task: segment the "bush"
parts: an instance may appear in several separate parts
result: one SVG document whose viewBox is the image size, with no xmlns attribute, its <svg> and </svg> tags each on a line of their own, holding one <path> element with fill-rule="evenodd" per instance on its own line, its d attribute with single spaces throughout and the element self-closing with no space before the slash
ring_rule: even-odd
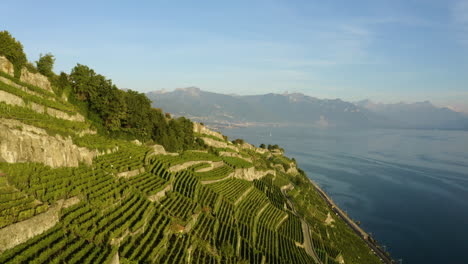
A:
<svg viewBox="0 0 468 264">
<path fill-rule="evenodd" d="M 244 143 L 246 142 L 242 139 L 237 139 L 231 142 L 234 144 L 239 145 L 245 144 Z"/>
<path fill-rule="evenodd" d="M 50 78 L 54 76 L 53 69 L 54 64 L 55 60 L 54 56 L 50 53 L 48 53 L 44 55 L 41 54 L 39 59 L 40 60 L 36 61 L 37 69 L 41 74 Z"/>
</svg>

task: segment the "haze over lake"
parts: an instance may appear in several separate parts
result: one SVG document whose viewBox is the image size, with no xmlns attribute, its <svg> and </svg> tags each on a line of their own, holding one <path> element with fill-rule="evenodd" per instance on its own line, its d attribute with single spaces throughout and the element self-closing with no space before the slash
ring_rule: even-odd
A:
<svg viewBox="0 0 468 264">
<path fill-rule="evenodd" d="M 362 222 L 362 227 L 373 235 L 383 245 L 388 245 L 390 252 L 395 259 L 403 259 L 403 263 L 464 263 L 465 253 L 468 248 L 468 167 L 468 132 L 459 131 L 378 129 L 374 130 L 336 130 L 300 128 L 252 127 L 222 130 L 231 139 L 242 138 L 253 144 L 278 144 L 285 149 L 286 155 L 296 159 L 300 168 L 304 169 L 308 176 L 315 181 L 334 199 L 336 203 L 354 219 Z"/>
</svg>

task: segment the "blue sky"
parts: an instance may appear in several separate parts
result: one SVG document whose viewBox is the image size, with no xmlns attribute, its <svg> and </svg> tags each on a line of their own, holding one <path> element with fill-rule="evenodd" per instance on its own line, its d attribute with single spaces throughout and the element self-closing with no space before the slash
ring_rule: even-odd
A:
<svg viewBox="0 0 468 264">
<path fill-rule="evenodd" d="M 22 42 L 30 61 L 37 60 L 40 53 L 50 52 L 57 57 L 55 71 L 69 71 L 78 63 L 87 65 L 111 79 L 121 88 L 129 88 L 145 92 L 154 90 L 196 86 L 204 90 L 223 93 L 250 94 L 298 92 L 321 98 L 339 98 L 350 101 L 369 98 L 378 102 L 408 102 L 429 100 L 440 106 L 450 106 L 460 111 L 468 112 L 468 0 L 436 0 L 295 1 L 137 1 L 85 1 L 27 1 L 15 0 L 1 5 L 0 30 L 6 29 Z"/>
</svg>

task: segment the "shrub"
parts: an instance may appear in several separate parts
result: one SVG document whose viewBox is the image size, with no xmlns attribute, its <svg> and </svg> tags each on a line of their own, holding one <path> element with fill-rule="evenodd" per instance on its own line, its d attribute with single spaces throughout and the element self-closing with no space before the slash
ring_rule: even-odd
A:
<svg viewBox="0 0 468 264">
<path fill-rule="evenodd" d="M 44 55 L 41 54 L 39 59 L 40 60 L 36 61 L 37 70 L 40 71 L 38 72 L 50 78 L 54 76 L 53 69 L 54 64 L 55 60 L 54 56 L 50 53 L 48 53 Z"/>
<path fill-rule="evenodd" d="M 232 142 L 232 143 L 237 145 L 237 144 L 241 145 L 244 144 L 244 140 L 242 139 L 237 139 L 233 141 Z"/>
</svg>

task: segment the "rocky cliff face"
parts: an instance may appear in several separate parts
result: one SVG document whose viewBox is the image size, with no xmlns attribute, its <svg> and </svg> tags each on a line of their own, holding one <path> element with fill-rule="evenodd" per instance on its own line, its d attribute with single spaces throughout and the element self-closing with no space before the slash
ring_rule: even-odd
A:
<svg viewBox="0 0 468 264">
<path fill-rule="evenodd" d="M 39 73 L 32 73 L 28 71 L 24 66 L 21 71 L 20 81 L 39 87 L 50 92 L 53 92 L 51 85 L 47 77 L 42 75 Z"/>
<path fill-rule="evenodd" d="M 47 77 L 42 75 L 39 73 L 32 73 L 27 70 L 27 68 L 23 67 L 21 71 L 20 81 L 39 87 L 48 91 L 52 92 L 52 88 L 50 83 Z M 10 75 L 10 76 L 14 76 L 14 68 L 12 63 L 7 59 L 3 56 L 0 56 L 0 71 L 2 71 Z"/>
<path fill-rule="evenodd" d="M 14 68 L 12 64 L 13 63 L 10 63 L 8 59 L 7 60 L 4 56 L 0 56 L 0 71 L 2 71 L 10 75 L 10 76 L 14 76 Z"/>
<path fill-rule="evenodd" d="M 244 179 L 242 180 L 252 181 L 255 179 L 259 179 L 269 174 L 276 175 L 276 171 L 274 170 L 269 170 L 265 171 L 257 170 L 253 167 L 249 168 L 243 168 L 237 169 L 228 176 L 232 178 Z"/>
<path fill-rule="evenodd" d="M 221 133 L 213 131 L 207 128 L 203 125 L 199 123 L 195 122 L 193 122 L 193 131 L 196 133 L 204 134 L 213 136 L 218 138 L 222 140 L 224 140 L 223 136 Z"/>
<path fill-rule="evenodd" d="M 99 151 L 76 146 L 70 138 L 65 138 L 59 135 L 53 136 L 49 136 L 45 130 L 33 126 L 27 125 L 18 121 L 9 119 L 0 119 L 0 161 L 12 163 L 23 162 L 37 162 L 54 167 L 66 166 L 69 167 L 74 167 L 78 166 L 80 162 L 91 164 L 94 157 L 101 154 Z"/>
<path fill-rule="evenodd" d="M 32 102 L 27 103 L 20 97 L 16 95 L 0 90 L 0 102 L 4 102 L 11 105 L 15 105 L 29 108 L 34 111 L 40 113 L 44 113 L 54 117 L 66 120 L 73 121 L 84 122 L 85 118 L 81 114 L 77 113 L 75 115 L 71 115 L 65 112 L 55 109 L 48 107 Z"/>
<path fill-rule="evenodd" d="M 202 139 L 206 145 L 211 146 L 217 148 L 229 148 L 235 150 L 235 151 L 239 151 L 238 148 L 225 142 L 218 141 L 211 138 L 203 137 L 202 138 Z"/>
<path fill-rule="evenodd" d="M 59 212 L 62 208 L 66 208 L 78 203 L 80 201 L 77 197 L 73 197 L 66 200 L 60 200 L 45 212 L 27 220 L 10 225 L 4 228 L 0 229 L 0 253 L 5 250 L 12 248 L 22 243 L 27 241 L 27 240 L 44 232 L 51 228 L 59 222 Z"/>
</svg>

